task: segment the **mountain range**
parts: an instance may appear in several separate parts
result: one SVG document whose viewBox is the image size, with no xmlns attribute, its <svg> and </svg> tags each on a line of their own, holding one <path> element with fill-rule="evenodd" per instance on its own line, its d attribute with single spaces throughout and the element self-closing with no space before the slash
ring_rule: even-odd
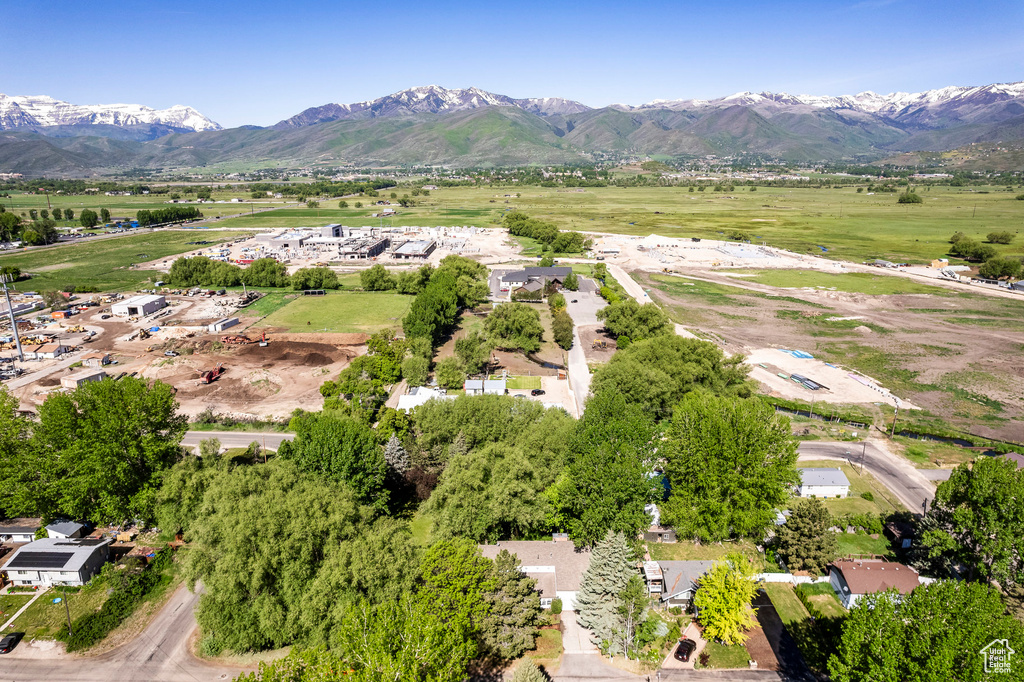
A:
<svg viewBox="0 0 1024 682">
<path fill-rule="evenodd" d="M 903 152 L 945 151 L 969 144 L 1024 140 L 1024 82 L 973 87 L 949 87 L 927 92 L 825 96 L 743 92 L 715 99 L 659 100 L 636 106 L 618 104 L 596 109 L 562 97 L 518 99 L 473 88 L 416 87 L 370 101 L 348 104 L 331 103 L 310 108 L 265 129 L 253 126 L 226 129 L 187 106 L 158 111 L 140 105 L 78 106 L 43 97 L 0 97 L 0 171 L 30 174 L 89 174 L 133 167 L 159 168 L 435 164 L 458 166 L 485 166 L 587 162 L 603 155 L 660 155 L 669 157 L 756 154 L 794 161 L 854 159 L 871 161 Z"/>
</svg>

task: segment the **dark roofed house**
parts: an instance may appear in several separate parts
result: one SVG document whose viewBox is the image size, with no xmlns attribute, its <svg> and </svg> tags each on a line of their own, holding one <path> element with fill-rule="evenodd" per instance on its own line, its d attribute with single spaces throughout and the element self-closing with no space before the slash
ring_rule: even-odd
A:
<svg viewBox="0 0 1024 682">
<path fill-rule="evenodd" d="M 538 281 L 542 286 L 550 282 L 560 285 L 572 271 L 572 267 L 529 267 L 522 270 L 506 273 L 500 277 L 501 284 L 511 290 L 522 287 L 532 281 Z"/>
<path fill-rule="evenodd" d="M 14 518 L 0 521 L 0 543 L 6 542 L 13 543 L 28 543 L 34 541 L 36 532 L 41 526 L 41 518 Z"/>
<path fill-rule="evenodd" d="M 881 592 L 894 587 L 902 594 L 908 594 L 920 584 L 919 575 L 915 570 L 903 564 L 881 560 L 857 560 L 855 561 L 837 561 L 829 566 L 830 583 L 844 606 L 849 609 L 853 607 L 861 596 Z"/>
<path fill-rule="evenodd" d="M 503 541 L 493 545 L 480 545 L 482 556 L 493 560 L 501 550 L 507 550 L 519 559 L 521 571 L 529 577 L 537 580 L 537 589 L 541 595 L 541 605 L 547 609 L 556 596 L 562 600 L 564 610 L 574 611 L 576 595 L 579 589 L 583 574 L 589 566 L 591 554 L 589 550 L 577 550 L 572 542 L 565 540 L 554 540 L 550 541 Z"/>
<path fill-rule="evenodd" d="M 662 603 L 668 606 L 679 606 L 688 609 L 698 580 L 715 565 L 716 561 L 659 561 L 663 578 L 663 587 L 660 597 Z"/>
<path fill-rule="evenodd" d="M 109 546 L 114 539 L 68 538 L 45 538 L 30 543 L 16 550 L 3 568 L 14 583 L 18 585 L 47 586 L 55 584 L 82 585 L 89 581 L 109 558 Z"/>
</svg>

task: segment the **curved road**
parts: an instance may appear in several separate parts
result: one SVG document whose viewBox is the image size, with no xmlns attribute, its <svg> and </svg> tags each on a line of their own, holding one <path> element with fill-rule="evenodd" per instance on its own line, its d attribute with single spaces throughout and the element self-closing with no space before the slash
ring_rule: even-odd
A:
<svg viewBox="0 0 1024 682">
<path fill-rule="evenodd" d="M 0 682 L 143 682 L 208 682 L 230 680 L 247 669 L 234 667 L 210 665 L 195 658 L 188 649 L 188 641 L 197 627 L 193 612 L 199 597 L 181 585 L 149 625 L 139 636 L 122 646 L 94 657 L 38 651 L 25 642 L 4 657 L 0 669 Z"/>
</svg>

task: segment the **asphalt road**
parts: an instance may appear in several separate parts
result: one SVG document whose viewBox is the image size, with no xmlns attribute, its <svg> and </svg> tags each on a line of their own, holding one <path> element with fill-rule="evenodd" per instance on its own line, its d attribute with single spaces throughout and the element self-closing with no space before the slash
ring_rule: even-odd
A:
<svg viewBox="0 0 1024 682">
<path fill-rule="evenodd" d="M 908 461 L 887 451 L 884 444 L 874 441 L 866 441 L 866 448 L 864 443 L 848 442 L 812 442 L 801 442 L 798 449 L 799 460 L 829 459 L 847 461 L 852 465 L 859 468 L 863 462 L 863 469 L 870 473 L 888 489 L 911 511 L 919 514 L 923 512 L 934 497 L 935 489 L 933 483 Z"/>
<path fill-rule="evenodd" d="M 182 441 L 182 445 L 189 447 L 197 447 L 201 440 L 215 438 L 219 440 L 222 447 L 229 448 L 246 447 L 254 441 L 271 450 L 277 450 L 283 440 L 292 440 L 296 437 L 294 433 L 269 432 L 267 433 L 259 432 L 227 431 L 187 431 Z"/>
<path fill-rule="evenodd" d="M 65 654 L 44 658 L 30 645 L 23 643 L 12 652 L 4 656 L 0 668 L 0 682 L 189 682 L 230 680 L 244 670 L 240 668 L 209 665 L 195 658 L 188 649 L 188 642 L 196 626 L 194 611 L 199 596 L 181 585 L 150 624 L 139 636 L 122 646 L 95 657 L 87 657 Z"/>
<path fill-rule="evenodd" d="M 583 414 L 585 401 L 589 393 L 592 376 L 587 363 L 579 332 L 580 326 L 594 326 L 600 324 L 596 316 L 597 311 L 607 305 L 597 291 L 595 282 L 580 277 L 580 290 L 576 292 L 566 291 L 561 292 L 566 298 L 567 311 L 573 320 L 573 345 L 568 354 L 569 381 L 575 398 L 578 418 Z"/>
</svg>

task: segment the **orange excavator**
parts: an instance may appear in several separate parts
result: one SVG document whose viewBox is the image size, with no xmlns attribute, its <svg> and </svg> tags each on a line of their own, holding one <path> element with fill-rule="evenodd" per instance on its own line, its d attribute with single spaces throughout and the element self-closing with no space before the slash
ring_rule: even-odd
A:
<svg viewBox="0 0 1024 682">
<path fill-rule="evenodd" d="M 209 370 L 200 373 L 199 380 L 201 384 L 209 384 L 216 380 L 216 379 L 225 372 L 223 364 L 218 364 L 217 366 Z"/>
</svg>

